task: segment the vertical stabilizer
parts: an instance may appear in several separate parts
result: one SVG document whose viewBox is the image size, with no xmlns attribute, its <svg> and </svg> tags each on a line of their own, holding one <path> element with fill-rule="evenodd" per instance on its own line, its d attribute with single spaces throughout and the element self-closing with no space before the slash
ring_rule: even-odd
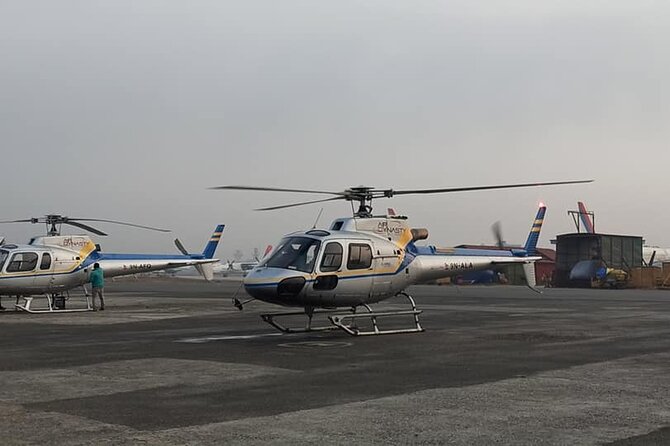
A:
<svg viewBox="0 0 670 446">
<path fill-rule="evenodd" d="M 194 265 L 199 274 L 207 281 L 212 281 L 214 276 L 214 272 L 213 265 L 214 264 L 208 263 L 204 264 L 200 264 Z"/>
<path fill-rule="evenodd" d="M 216 227 L 216 228 L 210 239 L 204 249 L 202 253 L 205 258 L 209 259 L 213 258 L 224 230 L 225 225 L 221 224 Z"/>
<path fill-rule="evenodd" d="M 534 255 L 536 251 L 537 244 L 539 240 L 540 233 L 546 211 L 546 206 L 542 205 L 539 208 L 524 248 L 528 256 L 529 255 Z"/>
<path fill-rule="evenodd" d="M 590 233 L 595 233 L 593 221 L 591 219 L 590 215 L 587 210 L 583 202 L 578 202 L 579 215 L 585 230 L 585 232 Z"/>
</svg>

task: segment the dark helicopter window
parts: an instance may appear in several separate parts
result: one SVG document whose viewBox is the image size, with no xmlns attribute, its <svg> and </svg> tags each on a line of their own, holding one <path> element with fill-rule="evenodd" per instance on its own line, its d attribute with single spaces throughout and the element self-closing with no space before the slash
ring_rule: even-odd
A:
<svg viewBox="0 0 670 446">
<path fill-rule="evenodd" d="M 23 252 L 14 254 L 9 263 L 7 267 L 7 272 L 25 272 L 34 270 L 37 264 L 38 256 L 36 253 L 30 252 Z"/>
<path fill-rule="evenodd" d="M 366 269 L 371 267 L 372 261 L 372 251 L 370 246 L 366 244 L 349 244 L 349 253 L 347 265 L 347 268 L 351 270 L 356 269 Z"/>
<path fill-rule="evenodd" d="M 292 237 L 282 240 L 281 244 L 264 264 L 263 266 L 296 270 L 309 273 L 313 271 L 315 261 L 320 245 L 320 241 L 315 239 L 304 237 Z"/>
<path fill-rule="evenodd" d="M 340 220 L 341 221 L 335 221 L 332 226 L 330 230 L 337 231 L 341 230 L 342 226 L 343 226 L 344 222 Z"/>
<path fill-rule="evenodd" d="M 51 265 L 51 255 L 48 253 L 43 253 L 42 258 L 40 265 L 40 269 L 42 270 L 46 270 L 50 269 Z"/>
<path fill-rule="evenodd" d="M 336 242 L 330 242 L 325 247 L 320 269 L 323 272 L 330 272 L 339 270 L 341 266 L 342 262 L 343 252 L 343 248 L 341 244 Z"/>
<path fill-rule="evenodd" d="M 1 271 L 4 264 L 9 255 L 9 252 L 5 250 L 0 250 L 0 271 Z"/>
</svg>

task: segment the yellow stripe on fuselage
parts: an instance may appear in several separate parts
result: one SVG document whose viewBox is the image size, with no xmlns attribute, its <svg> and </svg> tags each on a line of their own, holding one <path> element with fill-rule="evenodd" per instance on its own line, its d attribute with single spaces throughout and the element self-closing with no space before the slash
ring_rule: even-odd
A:
<svg viewBox="0 0 670 446">
<path fill-rule="evenodd" d="M 89 257 L 91 253 L 95 251 L 96 247 L 94 243 L 90 241 L 88 241 L 77 254 L 78 260 L 73 260 L 74 263 L 68 268 L 58 269 L 59 263 L 58 258 L 59 254 L 55 253 L 56 257 L 51 259 L 54 266 L 53 271 L 47 270 L 43 270 L 35 271 L 35 270 L 23 272 L 15 272 L 4 274 L 2 276 L 11 277 L 44 276 L 46 275 L 70 273 L 80 267 L 85 260 Z"/>
<path fill-rule="evenodd" d="M 412 240 L 413 236 L 412 235 L 411 230 L 406 228 L 403 233 L 399 240 L 395 243 L 399 246 L 404 249 Z"/>
<path fill-rule="evenodd" d="M 70 268 L 62 270 L 56 270 L 54 267 L 54 273 L 66 273 L 71 272 L 80 267 L 83 262 L 96 250 L 96 246 L 93 242 L 89 240 L 82 248 L 78 254 L 79 261 L 78 259 Z"/>
</svg>

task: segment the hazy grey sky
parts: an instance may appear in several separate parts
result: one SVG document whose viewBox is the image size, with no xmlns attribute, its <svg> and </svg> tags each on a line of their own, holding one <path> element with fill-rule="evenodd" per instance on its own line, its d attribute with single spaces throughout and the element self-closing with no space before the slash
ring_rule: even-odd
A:
<svg viewBox="0 0 670 446">
<path fill-rule="evenodd" d="M 391 206 L 411 217 L 414 225 L 430 228 L 429 242 L 439 245 L 491 242 L 490 224 L 501 219 L 507 240 L 520 243 L 526 236 L 538 201 L 544 200 L 549 208 L 541 243 L 574 228 L 566 212 L 583 199 L 596 214 L 597 227 L 604 232 L 643 235 L 649 243 L 670 246 L 668 198 L 670 157 L 670 4 L 666 1 L 571 0 L 551 1 L 313 1 L 119 1 L 0 1 L 0 127 L 3 186 L 1 220 L 52 213 L 116 219 L 169 227 L 193 250 L 200 250 L 216 222 L 228 225 L 218 256 L 229 259 L 236 248 L 247 252 L 274 242 L 284 233 L 311 226 L 320 208 L 316 206 L 261 213 L 252 208 L 320 197 L 206 190 L 209 186 L 235 184 L 339 190 L 360 184 L 401 189 L 593 178 L 597 183 L 583 186 L 397 198 L 376 203 L 379 211 Z M 172 252 L 172 236 L 104 226 L 112 235 L 101 242 L 106 250 Z M 0 233 L 17 242 L 43 230 L 41 226 L 3 225 Z M 326 205 L 320 226 L 351 211 L 347 203 Z"/>
</svg>

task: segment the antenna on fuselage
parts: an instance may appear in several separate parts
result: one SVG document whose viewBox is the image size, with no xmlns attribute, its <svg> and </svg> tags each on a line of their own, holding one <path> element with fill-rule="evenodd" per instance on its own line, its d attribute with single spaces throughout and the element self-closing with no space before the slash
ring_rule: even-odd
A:
<svg viewBox="0 0 670 446">
<path fill-rule="evenodd" d="M 321 216 L 323 212 L 324 208 L 322 207 L 319 212 L 313 225 L 311 229 L 315 229 Z"/>
</svg>

